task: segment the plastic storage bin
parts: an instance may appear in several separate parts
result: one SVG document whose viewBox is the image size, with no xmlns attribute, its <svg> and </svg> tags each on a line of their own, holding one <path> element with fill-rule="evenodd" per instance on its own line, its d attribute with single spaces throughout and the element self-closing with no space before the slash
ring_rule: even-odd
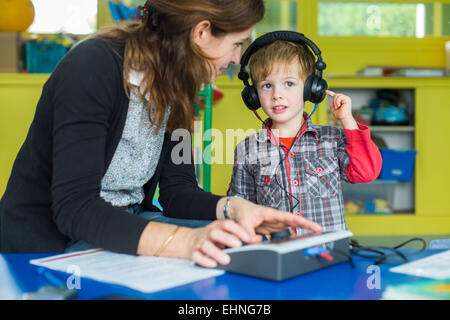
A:
<svg viewBox="0 0 450 320">
<path fill-rule="evenodd" d="M 393 213 L 393 202 L 395 194 L 395 181 L 388 181 L 376 180 L 370 183 L 356 184 L 342 183 L 342 187 L 344 200 L 344 210 L 346 215 L 351 214 L 389 214 Z"/>
<path fill-rule="evenodd" d="M 64 45 L 56 43 L 46 43 L 31 41 L 24 44 L 25 65 L 25 69 L 30 73 L 51 73 L 59 62 L 67 52 L 67 49 Z"/>
<path fill-rule="evenodd" d="M 381 153 L 383 161 L 382 168 L 378 179 L 387 180 L 394 180 L 402 182 L 407 182 L 412 179 L 416 153 L 418 152 L 415 150 L 411 150 L 399 151 L 386 148 L 380 148 Z"/>
</svg>

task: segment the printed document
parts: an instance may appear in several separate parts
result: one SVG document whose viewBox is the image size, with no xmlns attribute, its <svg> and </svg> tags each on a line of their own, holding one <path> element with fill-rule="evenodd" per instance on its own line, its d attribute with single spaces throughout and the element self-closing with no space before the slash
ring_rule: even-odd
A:
<svg viewBox="0 0 450 320">
<path fill-rule="evenodd" d="M 81 251 L 38 259 L 30 260 L 31 264 L 48 268 L 54 270 L 71 273 L 71 270 L 79 270 L 79 276 L 93 279 L 99 281 L 125 286 L 146 293 L 154 292 L 182 285 L 203 279 L 220 275 L 225 272 L 222 270 L 203 268 L 195 265 L 192 261 L 185 259 L 144 256 L 137 256 L 115 253 L 100 249 L 93 249 L 91 250 Z"/>
<path fill-rule="evenodd" d="M 450 249 L 441 253 L 435 254 L 422 259 L 407 263 L 401 265 L 390 269 L 391 272 L 401 273 L 428 278 L 440 280 L 450 278 Z"/>
</svg>

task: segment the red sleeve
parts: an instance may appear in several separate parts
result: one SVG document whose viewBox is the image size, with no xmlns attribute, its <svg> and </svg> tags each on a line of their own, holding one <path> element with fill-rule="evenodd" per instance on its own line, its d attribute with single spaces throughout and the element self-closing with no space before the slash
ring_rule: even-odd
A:
<svg viewBox="0 0 450 320">
<path fill-rule="evenodd" d="M 359 129 L 354 130 L 344 129 L 345 137 L 346 135 L 347 145 L 346 150 L 350 159 L 346 171 L 346 175 L 350 182 L 355 183 L 365 183 L 370 182 L 376 179 L 381 171 L 382 161 L 381 154 L 378 148 L 372 140 L 371 141 L 370 131 L 368 127 L 358 123 Z"/>
</svg>

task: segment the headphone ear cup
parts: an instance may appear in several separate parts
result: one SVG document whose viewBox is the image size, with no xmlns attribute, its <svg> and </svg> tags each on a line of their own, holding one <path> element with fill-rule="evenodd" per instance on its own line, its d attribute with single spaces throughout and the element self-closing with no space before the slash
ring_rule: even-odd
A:
<svg viewBox="0 0 450 320">
<path fill-rule="evenodd" d="M 325 91 L 328 87 L 327 82 L 322 78 L 316 75 L 310 75 L 305 82 L 304 91 L 304 101 L 309 101 L 315 103 L 319 103 L 324 100 L 325 96 Z"/>
<path fill-rule="evenodd" d="M 311 97 L 311 89 L 314 75 L 309 75 L 311 76 L 308 76 L 305 82 L 303 93 L 303 100 L 306 101 L 310 101 Z"/>
<path fill-rule="evenodd" d="M 316 76 L 317 82 L 316 80 L 313 84 L 312 91 L 312 99 L 314 103 L 319 103 L 323 101 L 325 97 L 326 96 L 325 91 L 328 87 L 327 83 L 323 78 Z"/>
<path fill-rule="evenodd" d="M 245 86 L 241 93 L 242 98 L 244 102 L 248 109 L 252 111 L 256 110 L 260 108 L 260 104 L 258 95 L 256 90 L 254 86 L 252 85 L 248 85 L 250 86 Z"/>
</svg>

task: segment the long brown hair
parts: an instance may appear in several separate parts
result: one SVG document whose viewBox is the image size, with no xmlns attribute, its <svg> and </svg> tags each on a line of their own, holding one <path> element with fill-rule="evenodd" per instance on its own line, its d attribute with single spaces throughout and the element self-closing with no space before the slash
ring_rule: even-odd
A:
<svg viewBox="0 0 450 320">
<path fill-rule="evenodd" d="M 211 31 L 213 35 L 219 37 L 224 36 L 228 33 L 241 32 L 250 28 L 263 19 L 265 8 L 262 0 L 148 0 L 145 4 L 145 15 L 143 21 L 126 22 L 109 27 L 97 33 L 94 37 L 116 42 L 121 41 L 125 43 L 124 63 L 124 86 L 128 95 L 132 85 L 128 80 L 131 69 L 143 72 L 144 76 L 139 88 L 139 92 L 150 93 L 149 110 L 149 120 L 159 130 L 169 105 L 172 110 L 166 127 L 169 132 L 177 128 L 191 129 L 194 115 L 193 107 L 202 83 L 208 83 L 211 75 L 210 62 L 193 41 L 192 33 L 193 29 L 200 21 L 207 20 L 211 21 Z M 155 110 L 152 118 L 150 112 L 153 103 Z"/>
</svg>

